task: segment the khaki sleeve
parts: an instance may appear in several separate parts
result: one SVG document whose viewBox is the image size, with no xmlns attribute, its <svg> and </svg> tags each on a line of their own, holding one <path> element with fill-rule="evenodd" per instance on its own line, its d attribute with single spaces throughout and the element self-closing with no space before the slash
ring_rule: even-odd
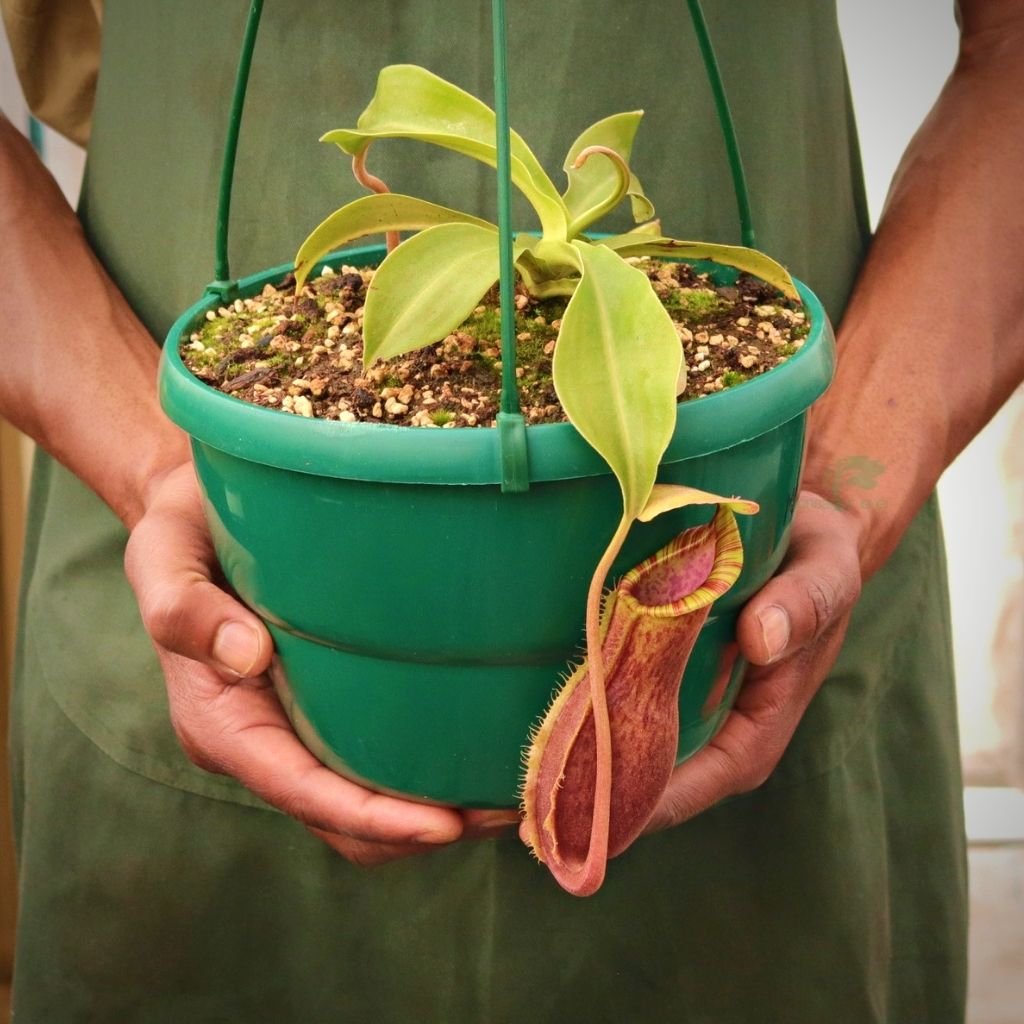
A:
<svg viewBox="0 0 1024 1024">
<path fill-rule="evenodd" d="M 29 109 L 36 118 L 80 145 L 86 145 L 90 129 L 99 61 L 102 0 L 0 0 L 3 16 L 15 66 Z"/>
</svg>

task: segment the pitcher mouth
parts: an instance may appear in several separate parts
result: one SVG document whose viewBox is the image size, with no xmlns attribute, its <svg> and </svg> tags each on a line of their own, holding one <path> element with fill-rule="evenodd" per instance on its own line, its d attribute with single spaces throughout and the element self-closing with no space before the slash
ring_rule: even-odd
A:
<svg viewBox="0 0 1024 1024">
<path fill-rule="evenodd" d="M 743 549 L 736 518 L 725 508 L 719 508 L 710 522 L 698 530 L 685 532 L 623 576 L 617 589 L 617 600 L 625 602 L 634 614 L 660 618 L 674 618 L 709 606 L 731 588 L 740 575 L 743 565 Z M 688 579 L 682 578 L 669 584 L 681 594 L 677 599 L 661 603 L 650 603 L 658 576 L 683 555 L 702 546 L 713 532 L 715 536 L 717 553 L 702 584 L 695 588 L 688 586 Z"/>
</svg>

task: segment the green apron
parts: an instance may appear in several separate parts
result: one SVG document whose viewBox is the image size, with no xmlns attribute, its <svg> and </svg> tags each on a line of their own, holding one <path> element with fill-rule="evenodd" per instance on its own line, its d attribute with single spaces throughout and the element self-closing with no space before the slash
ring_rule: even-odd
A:
<svg viewBox="0 0 1024 1024">
<path fill-rule="evenodd" d="M 40 456 L 33 485 L 13 737 L 21 896 L 14 998 L 16 1019 L 26 1022 L 437 1022 L 732 1022 L 950 1024 L 963 1018 L 965 881 L 956 727 L 941 535 L 934 502 L 919 515 L 892 561 L 866 588 L 842 655 L 776 772 L 760 790 L 639 843 L 611 865 L 604 889 L 585 902 L 565 895 L 514 837 L 463 845 L 369 871 L 353 867 L 229 779 L 206 774 L 185 761 L 168 723 L 162 680 L 121 569 L 125 533 L 106 508 L 65 470 Z M 107 0 L 97 109 L 81 212 L 95 250 L 157 338 L 212 275 L 215 181 L 246 4 L 169 0 Z M 359 193 L 343 158 L 315 140 L 326 129 L 352 123 L 384 62 L 416 61 L 486 98 L 490 93 L 488 5 L 477 0 L 271 3 L 264 15 L 242 129 L 231 243 L 236 274 L 284 261 L 319 218 Z M 672 235 L 730 241 L 739 235 L 723 147 L 683 4 L 524 0 L 511 6 L 512 121 L 553 171 L 576 132 L 609 112 L 645 107 L 635 166 Z M 744 148 L 761 245 L 816 289 L 838 319 L 868 239 L 859 168 L 835 12 L 819 0 L 721 2 L 707 4 Z M 493 173 L 455 155 L 396 142 L 375 147 L 370 163 L 394 188 L 488 215 L 493 207 Z"/>
</svg>

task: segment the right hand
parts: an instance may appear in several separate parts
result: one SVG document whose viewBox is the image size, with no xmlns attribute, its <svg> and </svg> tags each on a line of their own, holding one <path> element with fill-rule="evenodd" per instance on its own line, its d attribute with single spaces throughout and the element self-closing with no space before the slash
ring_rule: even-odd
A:
<svg viewBox="0 0 1024 1024">
<path fill-rule="evenodd" d="M 136 593 L 145 626 L 154 642 L 166 679 L 172 723 L 187 757 L 204 770 L 232 776 L 268 803 L 295 818 L 351 862 L 368 865 L 428 851 L 462 838 L 482 838 L 517 820 L 510 812 L 464 811 L 425 805 L 371 792 L 329 770 L 305 748 L 294 733 L 266 673 L 273 653 L 271 637 L 258 617 L 214 582 L 219 570 L 203 512 L 193 468 L 189 462 L 159 476 L 149 487 L 145 513 L 131 532 L 125 556 L 126 573 Z"/>
</svg>

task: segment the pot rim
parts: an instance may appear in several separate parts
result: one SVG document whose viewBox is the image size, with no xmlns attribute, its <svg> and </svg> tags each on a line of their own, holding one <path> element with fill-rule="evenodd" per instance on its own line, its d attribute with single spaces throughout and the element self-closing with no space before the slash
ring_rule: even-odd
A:
<svg viewBox="0 0 1024 1024">
<path fill-rule="evenodd" d="M 371 423 L 310 419 L 249 403 L 213 388 L 196 378 L 185 366 L 178 350 L 181 339 L 194 331 L 209 310 L 225 304 L 218 294 L 207 293 L 174 321 L 164 344 L 159 373 L 160 402 L 169 418 L 199 442 L 239 458 L 277 468 L 333 478 L 390 483 L 459 485 L 500 485 L 502 474 L 497 428 L 434 429 Z M 820 301 L 805 284 L 795 281 L 812 327 L 803 346 L 782 365 L 730 389 L 678 404 L 675 431 L 662 460 L 662 465 L 710 455 L 753 439 L 803 414 L 830 384 L 836 363 L 833 331 Z M 609 467 L 570 423 L 528 425 L 526 433 L 530 483 L 610 475 Z M 341 250 L 317 262 L 314 275 L 326 264 L 368 265 L 382 260 L 385 247 L 376 245 Z M 278 282 L 294 268 L 288 263 L 239 280 L 237 295 L 244 298 L 259 292 L 265 284 Z M 721 266 L 694 260 L 699 270 L 723 270 Z"/>
</svg>

